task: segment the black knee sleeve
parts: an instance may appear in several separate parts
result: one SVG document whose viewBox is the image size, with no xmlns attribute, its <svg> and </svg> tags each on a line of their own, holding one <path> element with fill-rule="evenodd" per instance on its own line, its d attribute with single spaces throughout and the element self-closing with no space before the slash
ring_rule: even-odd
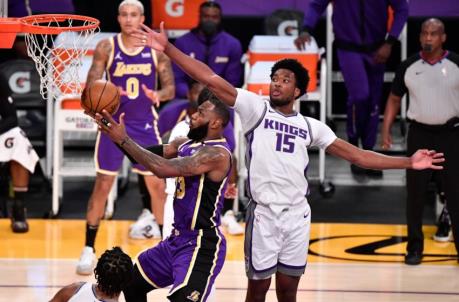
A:
<svg viewBox="0 0 459 302">
<path fill-rule="evenodd" d="M 147 293 L 155 289 L 154 287 L 145 280 L 139 270 L 137 263 L 134 268 L 132 279 L 128 286 L 123 290 L 126 302 L 147 302 Z"/>
</svg>

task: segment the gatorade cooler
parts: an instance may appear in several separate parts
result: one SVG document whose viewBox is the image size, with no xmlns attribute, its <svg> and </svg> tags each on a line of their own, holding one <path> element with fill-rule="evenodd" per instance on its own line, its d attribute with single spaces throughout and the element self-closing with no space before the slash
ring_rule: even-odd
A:
<svg viewBox="0 0 459 302">
<path fill-rule="evenodd" d="M 290 58 L 297 59 L 308 70 L 310 79 L 307 89 L 308 92 L 315 91 L 317 87 L 317 68 L 319 57 L 319 50 L 316 41 L 311 37 L 310 43 L 306 44 L 306 49 L 301 51 L 297 50 L 294 41 L 296 37 L 290 36 L 254 36 L 250 43 L 248 53 L 249 59 L 249 63 L 252 69 L 249 76 L 247 89 L 254 92 L 259 93 L 260 90 L 260 86 L 267 83 L 256 83 L 254 81 L 263 79 L 264 80 L 268 79 L 267 85 L 268 87 L 261 88 L 265 96 L 265 91 L 269 91 L 269 85 L 270 80 L 269 76 L 270 72 L 270 68 L 266 71 L 261 71 L 261 69 L 265 70 L 269 64 L 272 66 L 275 61 L 286 58 Z M 257 70 L 253 70 L 256 64 L 263 62 L 269 62 L 269 63 L 258 65 Z M 258 72 L 268 72 L 265 76 L 259 75 Z"/>
</svg>

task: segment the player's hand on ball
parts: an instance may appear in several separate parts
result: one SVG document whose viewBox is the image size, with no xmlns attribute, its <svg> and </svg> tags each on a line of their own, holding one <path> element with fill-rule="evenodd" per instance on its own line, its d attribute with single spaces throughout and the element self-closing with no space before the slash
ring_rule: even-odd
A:
<svg viewBox="0 0 459 302">
<path fill-rule="evenodd" d="M 113 142 L 119 144 L 128 137 L 125 127 L 124 119 L 125 113 L 121 113 L 119 123 L 116 122 L 111 115 L 106 110 L 102 110 L 102 114 L 96 113 L 95 116 L 96 123 L 98 124 L 100 131 L 108 135 Z"/>
</svg>

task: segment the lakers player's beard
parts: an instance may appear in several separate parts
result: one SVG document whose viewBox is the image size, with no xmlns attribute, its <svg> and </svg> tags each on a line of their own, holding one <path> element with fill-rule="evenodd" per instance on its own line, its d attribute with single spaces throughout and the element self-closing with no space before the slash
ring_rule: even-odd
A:
<svg viewBox="0 0 459 302">
<path fill-rule="evenodd" d="M 188 138 L 194 141 L 200 141 L 205 138 L 207 134 L 209 122 L 205 124 L 192 129 L 190 129 L 187 135 Z"/>
</svg>

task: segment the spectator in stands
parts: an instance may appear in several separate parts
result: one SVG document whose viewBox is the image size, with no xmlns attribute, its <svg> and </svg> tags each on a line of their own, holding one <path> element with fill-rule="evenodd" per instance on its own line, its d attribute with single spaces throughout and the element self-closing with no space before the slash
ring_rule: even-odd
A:
<svg viewBox="0 0 459 302">
<path fill-rule="evenodd" d="M 185 53 L 207 64 L 215 73 L 224 78 L 236 87 L 240 87 L 242 76 L 242 67 L 241 63 L 242 49 L 240 42 L 234 37 L 226 32 L 221 27 L 222 11 L 221 7 L 217 2 L 211 1 L 206 1 L 200 5 L 199 14 L 199 24 L 188 33 L 179 38 L 175 42 L 175 46 Z M 176 89 L 176 98 L 187 98 L 188 84 L 190 79 L 183 71 L 174 64 L 173 66 L 174 70 Z"/>
<path fill-rule="evenodd" d="M 333 26 L 339 62 L 348 94 L 347 107 L 347 134 L 349 143 L 358 146 L 360 142 L 362 149 L 372 150 L 375 146 L 377 135 L 385 66 L 384 64 L 390 56 L 392 45 L 396 42 L 408 16 L 408 5 L 407 0 L 383 0 L 365 1 L 342 0 L 333 2 Z M 297 49 L 304 49 L 304 44 L 310 40 L 310 34 L 331 0 L 312 0 L 306 13 L 303 31 L 295 41 Z M 355 174 L 382 177 L 382 171 L 361 168 L 351 164 L 351 171 Z M 388 11 L 390 5 L 394 12 L 394 20 L 388 31 Z"/>
<path fill-rule="evenodd" d="M 8 205 L 8 213 L 11 219 L 11 227 L 13 232 L 18 233 L 23 233 L 28 232 L 29 228 L 26 218 L 26 211 L 25 204 L 27 197 L 28 188 L 30 173 L 33 173 L 39 158 L 23 131 L 18 126 L 18 121 L 15 107 L 7 80 L 0 74 L 0 163 L 9 163 L 10 174 L 13 188 L 14 196 L 10 205 Z"/>
<path fill-rule="evenodd" d="M 452 229 L 456 250 L 459 251 L 459 188 L 458 184 L 459 168 L 459 55 L 443 49 L 443 43 L 447 40 L 442 21 L 433 18 L 423 22 L 420 35 L 421 51 L 403 62 L 396 73 L 386 107 L 382 132 L 382 147 L 386 149 L 391 147 L 392 141 L 390 130 L 394 120 L 400 108 L 401 98 L 408 92 L 410 100 L 407 116 L 411 122 L 409 128 L 407 140 L 407 155 L 412 155 L 417 148 L 441 150 L 446 158 L 443 170 L 407 171 L 407 206 L 406 210 L 408 230 L 408 242 L 405 263 L 411 265 L 421 264 L 424 245 L 423 238 L 422 223 L 424 204 L 427 196 L 428 184 L 435 175 L 439 178 L 447 201 L 446 205 L 451 219 Z"/>
</svg>

